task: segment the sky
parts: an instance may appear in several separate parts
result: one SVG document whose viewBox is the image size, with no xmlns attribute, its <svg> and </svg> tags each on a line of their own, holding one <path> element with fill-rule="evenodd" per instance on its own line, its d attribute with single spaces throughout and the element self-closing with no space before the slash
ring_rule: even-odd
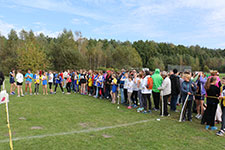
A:
<svg viewBox="0 0 225 150">
<path fill-rule="evenodd" d="M 18 32 L 24 29 L 28 31 L 32 29 L 36 34 L 43 33 L 46 35 L 53 37 L 57 37 L 63 30 L 65 28 L 69 30 L 82 32 L 83 37 L 99 39 L 113 39 L 123 41 L 153 40 L 157 42 L 166 42 L 176 44 L 176 45 L 181 44 L 186 46 L 197 45 L 204 47 L 225 49 L 225 0 L 142 0 L 34 0 L 0 0 L 0 34 L 6 36 L 12 28 Z"/>
</svg>

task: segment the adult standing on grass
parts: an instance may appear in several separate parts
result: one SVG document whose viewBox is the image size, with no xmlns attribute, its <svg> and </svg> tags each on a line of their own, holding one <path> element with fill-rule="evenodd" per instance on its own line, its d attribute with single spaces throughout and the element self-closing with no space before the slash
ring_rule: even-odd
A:
<svg viewBox="0 0 225 150">
<path fill-rule="evenodd" d="M 149 86 L 152 86 L 147 84 L 153 84 L 149 82 L 151 78 L 150 73 L 151 72 L 147 71 L 145 73 L 145 78 L 141 81 L 143 81 L 141 87 L 142 85 L 142 92 L 141 90 L 143 101 L 143 105 L 144 109 L 143 113 L 147 113 L 147 99 L 149 104 L 149 108 L 148 112 L 151 113 L 151 97 L 152 89 L 150 88 L 153 88 Z"/>
<path fill-rule="evenodd" d="M 18 95 L 17 97 L 24 96 L 23 94 L 23 90 L 22 87 L 24 78 L 22 72 L 21 74 L 21 70 L 18 70 L 16 76 L 17 85 Z"/>
<path fill-rule="evenodd" d="M 13 68 L 12 71 L 10 73 L 10 95 L 14 95 L 15 93 L 16 86 L 15 79 L 15 71 Z"/>
<path fill-rule="evenodd" d="M 160 74 L 160 69 L 155 69 L 155 71 L 153 75 L 152 74 L 153 83 L 153 87 L 152 91 L 155 108 L 153 109 L 156 111 L 160 110 L 159 109 L 160 93 L 160 90 L 157 89 L 162 85 L 162 80 L 163 82 L 162 76 Z"/>
<path fill-rule="evenodd" d="M 178 73 L 177 69 L 174 69 L 170 77 L 171 83 L 171 102 L 170 106 L 172 111 L 176 112 L 176 106 L 178 98 L 179 92 L 180 94 L 180 84 L 179 80 Z"/>
<path fill-rule="evenodd" d="M 30 95 L 32 95 L 32 91 L 31 84 L 32 86 L 33 73 L 32 75 L 30 68 L 27 73 L 25 75 L 26 82 L 25 83 L 25 94 L 27 94 L 27 90 L 28 86 L 29 88 Z"/>
<path fill-rule="evenodd" d="M 105 98 L 109 99 L 111 96 L 110 95 L 111 87 L 110 89 L 112 80 L 111 71 L 108 70 L 107 73 L 106 80 L 105 78 L 106 85 L 105 89 L 106 88 Z"/>
<path fill-rule="evenodd" d="M 4 75 L 2 71 L 0 71 L 0 92 L 1 90 L 1 86 L 2 86 L 5 79 Z"/>
<path fill-rule="evenodd" d="M 166 75 L 168 75 L 167 72 L 163 71 L 162 74 L 163 80 L 164 78 L 162 85 L 163 86 L 161 86 L 157 89 L 161 90 L 161 96 L 163 96 L 163 104 L 164 104 L 162 108 L 161 106 L 161 110 L 160 115 L 169 116 L 168 110 L 167 107 L 168 98 L 170 97 L 171 91 L 171 81 L 169 77 Z M 162 111 L 163 108 L 163 113 Z"/>
<path fill-rule="evenodd" d="M 206 128 L 205 126 L 206 130 L 208 130 L 210 126 L 211 128 L 211 130 L 217 130 L 217 127 L 215 127 L 215 116 L 217 108 L 218 102 L 219 104 L 220 88 L 216 85 L 217 83 L 217 77 L 212 77 L 208 79 L 205 85 L 205 87 L 207 95 L 207 107 L 204 114 L 206 123 L 207 123 Z"/>
</svg>

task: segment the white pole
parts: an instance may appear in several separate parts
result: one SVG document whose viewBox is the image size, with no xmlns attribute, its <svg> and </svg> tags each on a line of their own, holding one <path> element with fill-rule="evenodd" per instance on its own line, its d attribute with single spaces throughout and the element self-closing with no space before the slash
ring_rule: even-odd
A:
<svg viewBox="0 0 225 150">
<path fill-rule="evenodd" d="M 182 122 L 183 112 L 186 106 L 187 101 L 189 97 L 189 96 L 188 94 L 185 100 L 184 104 L 182 108 L 179 120 L 179 122 Z"/>
</svg>

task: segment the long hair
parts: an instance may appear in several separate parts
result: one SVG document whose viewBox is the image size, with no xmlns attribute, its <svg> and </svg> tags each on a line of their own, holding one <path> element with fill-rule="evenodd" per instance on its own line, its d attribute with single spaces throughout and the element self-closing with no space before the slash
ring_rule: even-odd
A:
<svg viewBox="0 0 225 150">
<path fill-rule="evenodd" d="M 210 77 L 212 78 L 208 78 L 206 82 L 204 88 L 205 86 L 205 88 L 207 91 L 210 87 L 211 83 L 215 82 L 217 79 L 216 77 Z"/>
</svg>

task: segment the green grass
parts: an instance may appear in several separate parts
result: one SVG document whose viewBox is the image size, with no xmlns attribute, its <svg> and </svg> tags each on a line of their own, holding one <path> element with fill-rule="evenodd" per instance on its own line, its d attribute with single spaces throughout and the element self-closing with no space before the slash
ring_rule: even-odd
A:
<svg viewBox="0 0 225 150">
<path fill-rule="evenodd" d="M 219 74 L 220 78 L 225 77 L 225 73 L 221 73 Z"/>
<path fill-rule="evenodd" d="M 160 118 L 158 112 L 154 112 L 151 114 L 141 114 L 134 111 L 136 110 L 129 110 L 122 106 L 118 110 L 116 105 L 110 103 L 106 100 L 95 99 L 87 96 L 82 96 L 78 94 L 64 95 L 59 92 L 55 95 L 49 95 L 45 96 L 41 95 L 35 96 L 27 96 L 18 98 L 15 96 L 10 96 L 10 101 L 9 105 L 10 113 L 10 119 L 13 136 L 13 138 L 19 137 L 39 135 L 59 133 L 63 132 L 78 131 L 91 128 L 96 128 L 121 124 L 130 123 L 143 120 L 149 120 L 151 121 L 130 126 L 103 130 L 102 131 L 74 134 L 36 139 L 15 141 L 13 142 L 15 150 L 84 150 L 96 150 L 94 149 L 103 150 L 110 150 L 121 149 L 125 150 L 150 149 L 169 149 L 173 150 L 188 149 L 204 149 L 208 150 L 215 149 L 217 150 L 224 149 L 225 143 L 225 138 L 216 136 L 214 131 L 206 131 L 199 121 L 194 119 L 192 123 L 188 122 L 178 123 L 178 113 L 172 113 L 170 117 L 166 118 L 166 117 L 161 118 L 160 122 L 155 119 Z M 5 105 L 0 105 L 0 140 L 8 139 L 7 133 L 8 133 L 6 124 Z M 9 143 L 0 143 L 0 150 L 5 150 L 9 149 Z M 34 126 L 40 126 L 44 128 L 41 130 L 30 130 Z M 26 118 L 26 120 L 19 120 L 20 116 Z M 107 135 L 111 137 L 107 138 L 102 135 Z M 9 89 L 8 84 L 7 89 Z"/>
</svg>

